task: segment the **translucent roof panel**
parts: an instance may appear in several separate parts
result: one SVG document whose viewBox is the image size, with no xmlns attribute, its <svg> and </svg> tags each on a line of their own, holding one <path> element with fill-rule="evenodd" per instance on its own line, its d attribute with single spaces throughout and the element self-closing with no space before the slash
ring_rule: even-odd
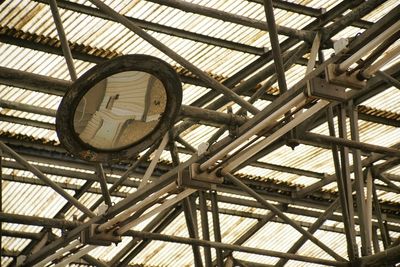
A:
<svg viewBox="0 0 400 267">
<path fill-rule="evenodd" d="M 78 253 L 91 244 L 83 244 L 44 266 L 65 265 L 79 267 L 91 265 L 116 266 L 131 253 L 128 266 L 158 267 L 197 266 L 191 242 L 223 247 L 225 262 L 233 257 L 234 265 L 252 266 L 277 264 L 280 258 L 266 255 L 268 251 L 285 253 L 302 235 L 279 216 L 271 216 L 271 204 L 294 222 L 307 231 L 341 194 L 330 141 L 314 140 L 307 137 L 308 132 L 328 137 L 329 131 L 325 107 L 313 117 L 297 123 L 298 115 L 317 106 L 320 97 L 304 97 L 308 79 L 305 75 L 315 34 L 319 31 L 324 32 L 317 63 L 315 70 L 319 78 L 326 78 L 324 61 L 341 62 L 357 51 L 349 50 L 334 58 L 333 42 L 341 38 L 358 41 L 369 28 L 393 22 L 399 17 L 393 12 L 400 9 L 398 1 L 272 0 L 277 33 L 272 39 L 273 25 L 267 22 L 265 9 L 261 0 L 108 0 L 100 1 L 122 15 L 158 43 L 158 48 L 87 0 L 57 1 L 60 18 L 72 56 L 73 66 L 68 64 L 63 54 L 64 41 L 60 37 L 48 0 L 0 0 L 0 141 L 2 199 L 0 217 L 2 225 L 1 266 L 14 266 L 32 259 L 50 246 L 62 243 L 58 250 L 67 247 L 71 242 L 61 242 L 69 233 L 77 243 L 81 233 L 74 235 L 73 229 L 89 229 L 90 218 L 50 187 L 32 168 L 39 170 L 53 183 L 94 213 L 95 238 L 101 238 L 99 224 L 112 220 L 113 224 L 107 227 L 107 237 L 118 234 L 127 222 L 139 218 L 128 231 L 121 234 L 121 243 L 89 247 L 84 257 Z M 102 162 L 104 177 L 97 163 L 85 161 L 59 142 L 56 130 L 56 114 L 65 93 L 73 83 L 70 72 L 73 67 L 79 78 L 96 64 L 129 54 L 146 54 L 162 59 L 174 69 L 182 83 L 182 111 L 166 130 L 169 140 L 164 149 L 158 149 L 160 140 L 153 140 L 156 152 L 137 162 L 148 151 L 149 147 L 128 159 Z M 396 240 L 400 235 L 400 169 L 399 164 L 400 94 L 396 81 L 400 80 L 399 55 L 379 69 L 391 77 L 384 79 L 378 75 L 366 81 L 367 87 L 357 91 L 348 84 L 342 85 L 357 104 L 359 137 L 363 172 L 375 167 L 373 174 L 380 209 L 391 239 Z M 321 225 L 313 235 L 342 257 L 348 260 L 344 219 L 339 206 Z M 233 167 L 232 174 L 258 194 L 258 201 L 224 175 L 228 163 L 240 157 L 257 143 L 289 128 L 291 135 L 280 134 L 275 143 L 252 152 L 255 156 Z M 334 260 L 331 256 L 308 239 L 295 254 L 315 259 Z M 372 231 L 378 227 L 376 205 L 370 203 L 372 187 L 369 178 L 365 177 L 364 199 L 371 212 Z M 168 204 L 188 188 L 195 190 L 190 197 L 177 200 L 165 215 L 145 214 Z M 349 185 L 356 181 L 354 151 L 350 148 L 339 165 L 350 166 Z M 357 246 L 360 251 L 363 238 L 357 211 L 358 193 L 353 192 L 356 223 L 355 228 Z M 176 189 L 153 201 L 152 196 L 168 187 L 161 179 L 171 179 Z M 290 260 L 284 266 L 321 266 L 313 262 Z M 300 110 L 297 114 L 288 103 L 292 97 L 302 98 Z M 345 138 L 351 140 L 351 122 L 347 110 Z M 284 77 L 278 76 L 277 61 L 280 57 L 285 65 Z M 231 244 L 254 249 L 251 253 L 233 250 Z M 207 253 L 200 245 L 199 253 L 204 266 Z M 385 248 L 379 230 L 377 243 L 381 251 Z M 337 116 L 334 112 L 334 126 L 337 139 L 339 128 Z M 217 261 L 216 248 L 211 248 L 211 261 Z M 155 232 L 146 239 L 137 236 L 142 232 Z M 361 56 L 358 64 L 373 54 L 372 50 Z M 25 159 L 32 167 L 9 151 L 7 146 Z M 78 257 L 68 264 L 60 262 L 74 255 Z M 278 40 L 281 52 L 272 47 L 274 39 Z M 150 177 L 145 188 L 139 186 L 142 179 Z M 280 87 L 284 79 L 288 89 L 285 94 Z M 251 102 L 254 108 L 243 108 L 245 101 Z M 333 32 L 325 31 L 331 25 L 339 27 Z M 337 106 L 337 99 L 328 99 L 331 106 Z M 198 195 L 204 190 L 205 206 Z M 394 40 L 391 48 L 399 46 L 399 40 Z M 210 244 L 203 240 L 208 233 L 210 237 Z M 221 235 L 221 243 L 217 242 L 218 228 Z M 385 57 L 385 52 L 380 52 L 377 59 Z M 154 188 L 156 192 L 148 193 L 147 188 Z M 77 138 L 73 131 L 69 138 Z M 101 126 L 108 127 L 103 119 Z M 209 229 L 203 232 L 206 222 Z"/>
</svg>

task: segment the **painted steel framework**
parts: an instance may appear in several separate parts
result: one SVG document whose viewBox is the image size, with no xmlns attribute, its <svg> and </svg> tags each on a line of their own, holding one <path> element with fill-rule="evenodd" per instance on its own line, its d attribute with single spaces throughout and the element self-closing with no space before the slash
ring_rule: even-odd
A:
<svg viewBox="0 0 400 267">
<path fill-rule="evenodd" d="M 399 204 L 379 202 L 377 190 L 400 193 L 400 187 L 392 181 L 400 182 L 400 176 L 384 173 L 388 169 L 399 164 L 400 144 L 388 147 L 360 142 L 358 121 L 361 119 L 399 127 L 398 121 L 373 115 L 358 106 L 365 98 L 370 98 L 391 85 L 398 87 L 400 72 L 399 63 L 384 71 L 378 71 L 361 90 L 347 92 L 342 101 L 321 99 L 316 95 L 305 94 L 309 81 L 323 76 L 328 66 L 337 64 L 339 71 L 344 71 L 361 57 L 352 58 L 360 48 L 379 38 L 381 43 L 400 31 L 382 36 L 383 30 L 400 19 L 400 6 L 395 7 L 373 25 L 361 19 L 386 1 L 343 1 L 327 12 L 283 1 L 256 1 L 264 4 L 267 23 L 179 0 L 169 1 L 155 0 L 151 2 L 198 14 L 268 31 L 272 49 L 267 51 L 254 47 L 122 16 L 99 0 L 90 0 L 98 9 L 67 1 L 35 0 L 50 5 L 59 36 L 61 48 L 13 35 L 5 27 L 0 37 L 2 42 L 65 56 L 72 82 L 77 77 L 72 58 L 97 63 L 119 54 L 108 51 L 111 56 L 99 56 L 80 51 L 69 44 L 58 12 L 60 8 L 119 22 L 190 71 L 193 75 L 179 74 L 184 83 L 206 86 L 212 89 L 193 103 L 182 107 L 180 117 L 183 121 L 164 138 L 169 141 L 165 149 L 170 152 L 173 164 L 166 164 L 147 161 L 150 155 L 165 150 L 157 144 L 129 166 L 125 163 L 112 167 L 122 178 L 111 177 L 109 166 L 94 165 L 71 158 L 61 147 L 31 142 L 27 144 L 14 137 L 0 137 L 2 167 L 23 168 L 35 174 L 40 180 L 3 174 L 1 180 L 49 186 L 66 199 L 67 203 L 53 219 L 0 212 L 0 222 L 44 226 L 40 234 L 3 230 L 2 236 L 27 238 L 33 240 L 21 253 L 15 254 L 2 250 L 3 255 L 15 258 L 14 264 L 21 266 L 41 266 L 56 259 L 62 249 L 74 252 L 68 257 L 53 262 L 57 267 L 82 258 L 88 264 L 98 266 L 129 266 L 130 261 L 153 240 L 191 245 L 195 266 L 267 266 L 260 263 L 240 261 L 232 257 L 232 252 L 243 252 L 280 258 L 276 266 L 283 266 L 290 260 L 294 260 L 332 266 L 389 266 L 400 262 L 400 239 L 391 238 L 389 231 L 400 232 Z M 222 82 L 215 79 L 142 29 L 148 29 L 261 56 L 245 68 Z M 331 149 L 336 173 L 330 175 L 302 169 L 260 162 L 259 159 L 285 144 L 305 144 Z M 269 222 L 277 222 L 289 225 L 301 233 L 301 237 L 284 253 L 242 245 Z M 60 96 L 65 92 L 70 82 L 2 67 L 0 67 L 0 83 Z M 234 175 L 236 171 L 245 166 L 251 166 L 313 177 L 320 181 L 303 188 L 297 188 L 287 184 L 252 180 Z M 102 262 L 86 254 L 95 247 L 76 240 L 81 234 L 95 226 L 95 232 L 90 238 L 107 242 L 123 236 L 132 237 L 131 241 L 108 262 Z M 221 242 L 220 213 L 256 219 L 259 221 L 232 244 Z M 198 151 L 178 135 L 197 123 L 221 127 L 221 131 L 210 140 L 206 151 Z M 332 45 L 331 38 L 349 25 L 362 25 L 366 30 L 351 41 L 347 48 L 325 61 L 321 56 L 321 50 Z M 295 29 L 275 24 L 273 7 L 319 18 L 302 29 Z M 344 258 L 313 235 L 318 229 L 345 234 L 348 259 Z M 306 53 L 310 53 L 306 75 L 292 88 L 287 88 L 285 73 L 293 64 L 302 63 Z M 0 100 L 0 107 L 53 117 L 54 110 L 4 100 Z M 183 211 L 189 237 L 172 236 L 160 233 Z M 332 260 L 296 254 L 308 239 L 331 256 Z M 96 171 L 91 175 L 84 175 L 71 171 L 35 166 L 27 161 L 54 163 Z M 54 124 L 1 115 L 0 120 L 13 122 L 54 130 Z M 270 211 L 265 215 L 218 207 L 221 202 L 265 209 Z M 57 183 L 48 178 L 50 174 L 58 174 L 86 180 L 82 186 Z M 100 199 L 89 208 L 77 200 L 86 192 L 101 195 Z M 74 206 L 85 214 L 77 221 L 67 221 L 60 217 Z M 268 88 L 277 81 L 279 86 L 279 95 L 266 94 L 263 90 L 253 91 L 254 87 L 266 80 L 262 87 Z M 216 110 L 232 101 L 241 107 L 237 113 L 223 113 Z M 312 224 L 294 220 L 285 214 L 296 214 L 317 218 Z M 142 231 L 134 231 L 129 228 L 154 214 L 155 216 Z M 334 181 L 338 182 L 338 192 L 320 192 L 320 188 Z M 311 132 L 325 121 L 329 127 L 329 136 Z M 273 101 L 261 112 L 252 104 L 259 99 Z M 257 141 L 249 142 L 237 153 L 227 156 L 234 148 L 254 137 Z M 133 173 L 144 180 L 151 179 L 151 183 L 134 182 L 126 178 Z M 220 195 L 221 193 L 252 196 L 256 201 Z M 331 227 L 323 225 L 327 219 L 344 223 L 342 227 Z M 122 185 L 138 189 L 133 193 L 125 193 L 117 190 Z M 98 215 L 93 212 L 104 202 L 107 207 L 105 213 Z M 51 233 L 50 228 L 64 229 L 62 238 Z M 180 162 L 179 152 L 192 155 L 189 160 Z M 185 170 L 197 166 L 195 174 L 189 177 Z M 119 203 L 112 203 L 111 196 L 123 197 Z M 278 34 L 287 35 L 288 39 L 279 43 Z M 217 140 L 227 130 L 233 134 Z M 319 208 L 321 212 L 311 211 L 307 207 Z M 356 241 L 356 236 L 361 238 L 361 248 Z M 379 241 L 383 243 L 384 251 L 380 251 Z M 96 182 L 100 183 L 100 189 L 92 186 Z M 68 193 L 67 189 L 75 191 L 73 196 Z M 165 193 L 173 197 L 166 201 Z M 252 77 L 241 83 L 250 73 Z M 155 206 L 154 210 L 146 212 L 148 208 Z M 335 129 L 335 116 L 339 125 Z M 275 63 L 262 69 L 269 62 Z M 291 203 L 304 208 L 289 206 Z M 346 117 L 350 122 L 347 130 Z M 255 116 L 246 116 L 247 111 Z M 216 256 L 213 261 L 212 248 Z M 214 236 L 210 237 L 211 228 Z"/>
</svg>

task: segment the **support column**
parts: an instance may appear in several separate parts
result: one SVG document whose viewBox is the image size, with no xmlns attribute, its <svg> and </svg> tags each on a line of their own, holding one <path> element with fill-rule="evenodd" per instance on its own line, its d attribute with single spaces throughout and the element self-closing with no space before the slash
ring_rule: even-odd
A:
<svg viewBox="0 0 400 267">
<path fill-rule="evenodd" d="M 361 155 L 360 150 L 356 149 L 352 149 L 353 162 L 353 166 L 355 181 L 356 200 L 357 206 L 357 211 L 359 219 L 360 230 L 361 240 L 361 252 L 362 256 L 366 256 L 371 254 L 371 242 L 370 229 L 369 229 L 371 225 L 369 220 L 367 220 L 367 212 L 365 203 L 364 184 L 362 169 L 361 159 Z M 351 137 L 353 141 L 359 142 L 358 116 L 357 106 L 354 106 L 352 100 L 348 104 L 348 111 L 350 119 Z"/>
<path fill-rule="evenodd" d="M 217 196 L 217 192 L 215 191 L 210 192 L 211 198 L 211 206 L 213 221 L 214 238 L 215 242 L 221 242 L 221 233 L 219 215 L 218 203 Z M 223 266 L 223 257 L 222 250 L 218 248 L 216 248 L 217 267 L 218 266 Z"/>
<path fill-rule="evenodd" d="M 388 249 L 389 248 L 391 244 L 391 240 L 386 226 L 384 222 L 378 197 L 376 190 L 376 187 L 372 179 L 372 188 L 373 204 L 375 212 L 375 215 L 378 220 L 379 229 L 381 235 L 384 248 L 384 249 Z"/>
<path fill-rule="evenodd" d="M 203 240 L 210 241 L 208 219 L 207 210 L 208 212 L 206 200 L 205 191 L 199 191 L 199 201 L 201 220 L 202 232 Z M 212 267 L 211 249 L 210 247 L 204 247 L 205 265 L 207 267 Z"/>
<path fill-rule="evenodd" d="M 349 208 L 347 199 L 347 195 L 345 189 L 345 184 L 344 182 L 342 168 L 339 155 L 338 146 L 332 144 L 331 149 L 332 147 L 332 155 L 337 179 L 337 183 L 339 190 L 339 197 L 342 210 L 343 220 L 346 235 L 347 245 L 347 249 L 348 255 L 350 260 L 355 260 L 358 256 L 358 252 L 356 244 L 354 226 L 351 222 L 352 218 L 350 218 Z M 331 136 L 335 136 L 335 127 L 333 117 L 333 110 L 331 106 L 329 106 L 327 113 L 328 120 L 329 132 Z"/>
<path fill-rule="evenodd" d="M 194 213 L 197 211 L 192 209 L 193 206 L 191 202 L 195 200 L 190 196 L 189 196 L 182 201 L 182 203 L 184 211 L 186 223 L 188 229 L 189 237 L 192 238 L 199 239 L 198 231 L 197 226 L 197 221 L 195 218 Z M 202 267 L 203 265 L 199 246 L 195 245 L 192 245 L 192 249 L 194 258 L 195 267 Z"/>
</svg>

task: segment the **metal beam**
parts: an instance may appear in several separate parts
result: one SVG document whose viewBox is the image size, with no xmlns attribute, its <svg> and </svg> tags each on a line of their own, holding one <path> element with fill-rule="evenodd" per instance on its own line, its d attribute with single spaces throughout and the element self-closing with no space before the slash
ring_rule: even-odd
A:
<svg viewBox="0 0 400 267">
<path fill-rule="evenodd" d="M 220 223 L 219 214 L 219 210 L 217 196 L 217 191 L 212 191 L 210 192 L 211 204 L 211 210 L 212 212 L 213 224 L 214 240 L 217 242 L 222 242 Z M 216 258 L 217 266 L 223 266 L 223 257 L 222 250 L 220 249 L 216 249 Z"/>
<path fill-rule="evenodd" d="M 323 224 L 333 213 L 338 207 L 340 202 L 339 203 L 339 199 L 336 199 L 318 218 L 307 230 L 310 234 L 314 234 Z M 302 237 L 295 242 L 289 250 L 287 250 L 287 253 L 292 253 L 294 254 L 306 243 L 307 239 L 304 235 Z M 278 262 L 277 262 L 275 266 L 280 267 L 285 265 L 288 261 L 289 260 L 281 258 Z"/>
<path fill-rule="evenodd" d="M 70 202 L 81 211 L 91 217 L 95 217 L 95 214 L 87 208 L 81 203 L 76 199 L 70 195 L 63 189 L 60 187 L 45 175 L 38 169 L 29 163 L 17 153 L 10 148 L 2 142 L 0 140 L 0 145 L 1 149 L 11 156 L 20 164 L 33 173 L 40 179 L 68 201 Z"/>
<path fill-rule="evenodd" d="M 250 112 L 254 114 L 258 113 L 258 109 L 243 99 L 227 87 L 218 82 L 191 63 L 182 57 L 171 49 L 136 25 L 128 19 L 121 15 L 105 4 L 99 0 L 88 0 L 93 4 L 105 13 L 109 15 L 149 43 L 177 62 L 197 76 L 211 88 L 217 91 L 225 96 L 232 101 L 238 104 Z"/>
<path fill-rule="evenodd" d="M 178 0 L 148 0 L 151 2 L 171 7 L 187 12 L 203 15 L 209 17 L 234 23 L 253 28 L 255 28 L 266 31 L 269 31 L 270 29 L 264 22 L 246 17 L 211 8 L 204 6 Z M 306 30 L 301 30 L 293 29 L 288 27 L 277 25 L 277 30 L 280 34 L 299 39 L 309 41 L 312 37 L 312 33 Z"/>
<path fill-rule="evenodd" d="M 294 222 L 282 212 L 273 205 L 268 202 L 256 192 L 231 174 L 223 171 L 222 175 L 228 179 L 237 186 L 243 190 L 248 194 L 253 197 L 263 205 L 273 212 L 288 224 L 290 225 L 302 234 L 306 236 L 311 241 L 322 249 L 334 258 L 339 261 L 346 261 L 346 260 L 324 244 L 300 226 Z"/>
<path fill-rule="evenodd" d="M 281 51 L 279 42 L 277 30 L 277 26 L 275 22 L 275 16 L 274 16 L 272 0 L 264 0 L 264 7 L 270 40 L 271 44 L 275 70 L 276 70 L 277 80 L 278 78 L 279 89 L 281 94 L 287 91 L 287 87 L 284 68 L 283 63 Z"/>
<path fill-rule="evenodd" d="M 336 180 L 337 178 L 335 174 L 332 174 L 325 178 L 302 189 L 297 192 L 296 191 L 293 195 L 294 198 L 301 198 L 307 195 L 332 182 Z M 364 167 L 369 165 L 377 161 L 384 159 L 385 156 L 381 154 L 372 154 L 372 155 L 362 160 L 362 166 Z M 396 144 L 396 145 L 389 147 L 392 148 L 398 149 L 400 148 L 400 144 Z M 352 166 L 354 165 L 350 166 L 350 171 L 353 172 L 354 166 Z"/>
<path fill-rule="evenodd" d="M 202 232 L 202 239 L 206 241 L 210 241 L 208 218 L 208 212 L 206 198 L 205 196 L 206 192 L 204 191 L 199 191 L 199 199 L 200 213 Z M 211 267 L 212 263 L 211 252 L 211 248 L 209 247 L 204 247 L 204 252 L 205 266 L 207 267 Z"/>
<path fill-rule="evenodd" d="M 394 78 L 390 75 L 383 71 L 378 71 L 374 74 L 386 82 L 390 85 L 396 87 L 398 89 L 400 89 L 400 81 Z"/>
<path fill-rule="evenodd" d="M 170 242 L 185 244 L 195 244 L 200 246 L 209 247 L 219 248 L 221 249 L 262 255 L 273 257 L 280 257 L 300 261 L 315 263 L 323 265 L 340 266 L 347 266 L 347 263 L 328 260 L 286 253 L 261 249 L 223 243 L 182 237 L 159 234 L 155 233 L 134 231 L 128 232 L 133 236 L 139 237 L 145 239 L 159 240 L 163 241 Z"/>
<path fill-rule="evenodd" d="M 77 78 L 77 76 L 72 56 L 67 37 L 66 36 L 60 15 L 59 13 L 57 4 L 56 0 L 49 0 L 49 3 L 51 11 L 58 34 L 59 38 L 60 36 L 61 45 L 63 53 L 69 72 L 72 81 L 75 81 Z"/>
<path fill-rule="evenodd" d="M 359 266 L 368 266 L 372 267 L 374 266 L 378 267 L 383 266 L 391 266 L 400 262 L 400 245 L 393 247 L 381 252 L 371 255 L 360 258 L 359 261 L 355 263 Z"/>
<path fill-rule="evenodd" d="M 352 149 L 353 162 L 354 168 L 354 175 L 355 179 L 354 185 L 356 193 L 357 213 L 360 220 L 360 231 L 362 232 L 361 239 L 362 246 L 361 247 L 361 251 L 363 256 L 369 255 L 372 253 L 371 244 L 371 239 L 369 226 L 370 222 L 367 215 L 366 200 L 364 190 L 364 181 L 362 169 L 361 159 L 361 155 L 360 150 L 356 149 Z M 348 110 L 350 121 L 351 139 L 356 142 L 359 142 L 359 135 L 358 116 L 357 107 L 353 105 L 353 101 L 349 101 L 348 106 Z"/>
<path fill-rule="evenodd" d="M 110 262 L 110 266 L 119 266 L 117 267 L 129 266 L 129 262 L 147 246 L 150 242 L 150 240 L 142 240 L 138 238 L 133 237 L 129 244 L 118 253 Z M 182 208 L 181 206 L 177 206 L 177 207 L 165 210 L 157 215 L 155 217 L 149 224 L 144 227 L 143 231 L 150 232 L 148 231 L 159 233 L 165 229 L 170 223 L 176 219 L 179 214 L 181 214 Z"/>
<path fill-rule="evenodd" d="M 195 200 L 190 196 L 185 199 L 184 199 L 182 203 L 184 211 L 186 223 L 190 239 L 191 238 L 199 239 L 197 223 L 196 212 L 197 211 L 192 209 L 193 206 L 191 202 Z M 193 255 L 194 259 L 194 263 L 195 267 L 202 267 L 203 265 L 200 251 L 199 246 L 193 245 L 192 246 Z"/>
<path fill-rule="evenodd" d="M 177 37 L 191 40 L 197 42 L 199 42 L 229 49 L 257 55 L 261 55 L 265 52 L 264 48 L 257 47 L 243 44 L 209 36 L 183 30 L 176 28 L 170 27 L 160 24 L 138 19 L 131 17 L 125 16 L 130 20 L 136 24 L 144 29 L 162 33 Z M 62 0 L 58 0 L 57 3 L 60 8 L 88 15 L 94 17 L 101 18 L 107 20 L 116 21 L 110 16 L 109 16 L 95 8 L 80 4 Z M 47 4 L 50 0 L 32 0 L 37 2 Z"/>
<path fill-rule="evenodd" d="M 365 143 L 353 140 L 346 139 L 329 136 L 308 132 L 307 132 L 301 137 L 307 140 L 311 140 L 332 145 L 332 144 L 351 148 L 358 149 L 368 152 L 373 152 L 393 157 L 400 157 L 400 150 L 398 149 Z"/>
</svg>

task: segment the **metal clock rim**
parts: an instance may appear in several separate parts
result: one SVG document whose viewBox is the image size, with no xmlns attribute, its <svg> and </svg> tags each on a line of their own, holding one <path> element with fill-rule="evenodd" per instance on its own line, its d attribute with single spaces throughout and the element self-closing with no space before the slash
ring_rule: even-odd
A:
<svg viewBox="0 0 400 267">
<path fill-rule="evenodd" d="M 96 65 L 85 73 L 74 82 L 64 96 L 57 111 L 56 118 L 56 130 L 60 143 L 71 153 L 79 158 L 90 161 L 98 162 L 102 162 L 131 159 L 144 150 L 162 138 L 165 133 L 172 127 L 179 113 L 182 100 L 182 86 L 179 78 L 175 70 L 166 62 L 158 58 L 147 55 L 136 54 L 120 56 Z M 161 81 L 166 91 L 167 99 L 165 110 L 155 128 L 147 135 L 133 143 L 125 147 L 111 150 L 98 149 L 82 141 L 75 132 L 73 122 L 75 111 L 82 97 L 96 84 L 100 81 L 114 74 L 126 71 L 142 71 L 153 75 Z"/>
</svg>

